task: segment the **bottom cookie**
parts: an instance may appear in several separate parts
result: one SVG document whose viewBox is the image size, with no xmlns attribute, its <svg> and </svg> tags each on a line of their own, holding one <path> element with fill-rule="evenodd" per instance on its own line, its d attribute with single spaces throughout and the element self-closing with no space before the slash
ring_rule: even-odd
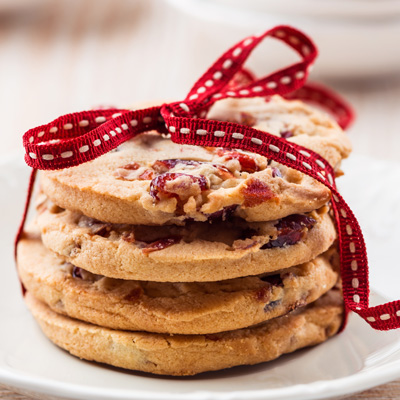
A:
<svg viewBox="0 0 400 400">
<path fill-rule="evenodd" d="M 24 296 L 28 306 L 46 336 L 57 345 L 82 359 L 91 360 L 123 368 L 157 374 L 183 376 L 218 370 L 240 365 L 251 365 L 275 359 L 283 354 L 321 343 L 338 332 L 343 319 L 343 308 L 341 291 L 334 289 L 310 305 L 283 316 L 250 328 L 209 335 L 173 335 L 142 332 L 132 332 L 113 330 L 79 321 L 56 313 L 28 293 Z"/>
</svg>

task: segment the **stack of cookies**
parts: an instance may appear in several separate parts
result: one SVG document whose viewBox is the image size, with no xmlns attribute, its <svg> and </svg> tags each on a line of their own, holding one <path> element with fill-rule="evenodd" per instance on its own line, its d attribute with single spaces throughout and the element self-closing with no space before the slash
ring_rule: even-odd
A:
<svg viewBox="0 0 400 400">
<path fill-rule="evenodd" d="M 335 246 L 336 232 L 329 205 L 330 191 L 324 186 L 299 172 L 252 153 L 222 148 L 207 148 L 173 144 L 170 139 L 155 132 L 147 132 L 129 141 L 116 150 L 88 163 L 68 169 L 41 173 L 36 219 L 18 245 L 18 272 L 27 291 L 25 298 L 32 313 L 49 339 L 78 357 L 130 369 L 166 375 L 189 375 L 241 365 L 261 363 L 304 347 L 320 343 L 336 333 L 341 326 L 343 311 L 338 269 L 338 254 Z M 236 122 L 275 134 L 319 153 L 340 173 L 340 163 L 351 151 L 347 137 L 331 118 L 298 101 L 288 101 L 275 95 L 267 102 L 263 98 L 223 100 L 212 107 L 207 118 Z"/>
</svg>

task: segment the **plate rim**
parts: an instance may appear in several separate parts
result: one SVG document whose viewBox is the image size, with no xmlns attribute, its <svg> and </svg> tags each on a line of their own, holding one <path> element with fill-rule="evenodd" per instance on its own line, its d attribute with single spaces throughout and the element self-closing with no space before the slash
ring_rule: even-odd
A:
<svg viewBox="0 0 400 400">
<path fill-rule="evenodd" d="M 6 368 L 0 364 L 0 384 L 7 386 L 18 392 L 18 390 L 38 394 L 72 399 L 99 400 L 106 400 L 110 399 L 117 400 L 182 400 L 186 399 L 195 400 L 239 400 L 243 399 L 254 400 L 292 400 L 295 395 L 297 400 L 312 399 L 323 399 L 352 394 L 383 384 L 400 377 L 400 350 L 395 359 L 378 366 L 364 369 L 340 378 L 329 380 L 320 380 L 310 383 L 298 384 L 285 387 L 248 390 L 227 391 L 197 390 L 180 393 L 129 389 L 103 388 L 75 383 L 61 381 L 24 372 L 18 373 Z M 18 168 L 24 165 L 21 161 L 21 152 L 10 154 L 1 161 L 0 165 L 10 165 Z M 375 290 L 371 290 L 371 294 L 377 294 L 382 300 L 387 300 L 385 295 Z M 24 318 L 30 316 L 26 308 Z M 400 343 L 400 337 L 392 343 Z M 354 313 L 350 318 L 359 318 Z M 373 158 L 357 155 L 367 159 Z"/>
<path fill-rule="evenodd" d="M 229 400 L 287 400 L 324 399 L 337 397 L 363 391 L 388 382 L 400 377 L 400 350 L 396 359 L 379 366 L 358 371 L 350 375 L 330 380 L 319 380 L 314 382 L 294 385 L 287 387 L 257 389 L 253 390 L 219 391 L 206 390 L 202 391 L 197 390 L 180 393 L 173 392 L 149 391 L 130 389 L 100 388 L 74 383 L 69 383 L 25 373 L 14 373 L 0 365 L 0 384 L 11 387 L 14 391 L 22 390 L 38 394 L 78 400 L 130 400 L 134 399 L 141 400 Z M 384 299 L 377 291 L 371 290 L 371 294 L 377 294 Z M 352 313 L 350 318 L 359 318 L 356 314 Z M 400 343 L 400 337 L 392 343 Z M 26 308 L 26 317 L 31 316 Z M 92 363 L 95 368 L 97 363 Z M 154 379 L 158 379 L 155 374 Z"/>
</svg>

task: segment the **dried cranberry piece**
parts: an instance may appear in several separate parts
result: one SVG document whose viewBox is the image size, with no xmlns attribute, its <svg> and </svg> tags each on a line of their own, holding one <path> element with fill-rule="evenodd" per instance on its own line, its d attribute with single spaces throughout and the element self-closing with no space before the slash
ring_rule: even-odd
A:
<svg viewBox="0 0 400 400">
<path fill-rule="evenodd" d="M 77 278 L 83 280 L 87 282 L 95 282 L 103 278 L 103 276 L 92 273 L 86 270 L 79 267 L 73 266 L 72 271 L 71 273 L 73 278 Z"/>
<path fill-rule="evenodd" d="M 155 251 L 159 251 L 171 246 L 180 242 L 182 238 L 179 236 L 171 236 L 173 237 L 164 238 L 149 244 L 142 249 L 143 254 L 148 254 Z"/>
<path fill-rule="evenodd" d="M 208 221 L 213 221 L 220 220 L 224 221 L 231 217 L 238 206 L 239 205 L 230 205 L 232 206 L 227 206 L 223 208 L 223 209 L 208 215 Z"/>
<path fill-rule="evenodd" d="M 264 308 L 264 312 L 269 312 L 273 309 L 277 307 L 277 306 L 281 304 L 281 300 L 277 300 L 266 304 Z"/>
<path fill-rule="evenodd" d="M 152 180 L 154 177 L 154 172 L 152 170 L 148 169 L 146 169 L 143 173 L 139 175 L 138 179 L 141 180 Z"/>
<path fill-rule="evenodd" d="M 275 274 L 273 275 L 267 275 L 263 277 L 260 278 L 262 281 L 270 283 L 272 286 L 276 286 L 283 287 L 283 280 L 280 274 Z"/>
<path fill-rule="evenodd" d="M 108 237 L 112 229 L 112 225 L 110 224 L 103 224 L 100 228 L 100 226 L 95 230 L 92 229 L 92 232 L 97 235 L 100 236 L 104 237 Z"/>
<path fill-rule="evenodd" d="M 121 168 L 129 170 L 135 170 L 139 169 L 140 165 L 138 163 L 134 162 L 130 163 L 119 168 Z"/>
<path fill-rule="evenodd" d="M 298 242 L 301 240 L 305 233 L 306 229 L 312 229 L 316 222 L 316 220 L 311 217 L 305 215 L 299 214 L 294 214 L 279 220 L 275 226 L 278 231 L 278 237 L 274 240 L 272 240 L 262 246 L 261 249 L 268 249 L 276 247 L 282 247 L 296 244 Z"/>
<path fill-rule="evenodd" d="M 261 288 L 256 291 L 256 299 L 261 302 L 268 302 L 271 296 L 271 287 L 267 286 Z"/>
<path fill-rule="evenodd" d="M 307 215 L 301 214 L 293 214 L 281 219 L 276 226 L 279 231 L 290 230 L 300 230 L 306 228 L 311 229 L 315 225 L 316 221 L 315 219 Z"/>
<path fill-rule="evenodd" d="M 136 241 L 135 238 L 134 232 L 124 232 L 121 237 L 121 239 L 129 243 L 134 243 Z"/>
<path fill-rule="evenodd" d="M 275 197 L 276 197 L 275 193 L 270 189 L 268 185 L 263 182 L 259 180 L 251 180 L 247 185 L 241 189 L 241 192 L 244 197 L 244 201 L 243 206 L 246 207 L 253 207 L 258 205 Z"/>
<path fill-rule="evenodd" d="M 231 121 L 231 122 L 235 122 L 241 124 L 241 125 L 250 126 L 250 127 L 255 125 L 257 123 L 257 119 L 252 115 L 248 113 L 244 112 L 240 112 L 240 116 L 239 120 L 235 121 Z"/>
<path fill-rule="evenodd" d="M 158 194 L 161 193 L 168 197 L 172 197 L 179 198 L 178 194 L 170 192 L 171 191 L 166 190 L 166 182 L 174 180 L 182 176 L 188 177 L 192 184 L 198 184 L 202 192 L 208 189 L 208 183 L 207 179 L 203 176 L 194 176 L 186 174 L 178 173 L 165 173 L 158 176 L 151 181 L 150 188 L 150 195 L 156 200 L 160 200 Z M 184 187 L 176 187 L 179 188 L 184 189 Z"/>
<path fill-rule="evenodd" d="M 272 170 L 272 177 L 278 177 L 282 178 L 282 175 L 280 171 L 277 167 L 273 167 Z"/>
<path fill-rule="evenodd" d="M 225 157 L 226 160 L 230 160 L 234 159 L 238 160 L 241 166 L 241 170 L 245 172 L 253 173 L 260 170 L 256 162 L 255 158 L 250 155 L 229 150 L 230 149 L 218 149 L 217 151 L 217 155 L 221 157 Z"/>
<path fill-rule="evenodd" d="M 225 166 L 218 164 L 213 164 L 211 165 L 217 169 L 217 174 L 221 179 L 226 180 L 234 177 L 234 176 Z"/>
<path fill-rule="evenodd" d="M 280 136 L 285 139 L 287 139 L 293 136 L 293 132 L 289 130 L 285 130 L 280 132 Z"/>
<path fill-rule="evenodd" d="M 283 234 L 279 235 L 277 239 L 271 241 L 262 246 L 261 249 L 268 249 L 276 247 L 282 247 L 286 246 L 293 245 L 300 241 L 303 235 L 301 231 L 292 231 L 285 234 Z"/>
<path fill-rule="evenodd" d="M 75 278 L 83 279 L 82 271 L 81 268 L 74 266 L 72 272 L 72 276 Z"/>
</svg>

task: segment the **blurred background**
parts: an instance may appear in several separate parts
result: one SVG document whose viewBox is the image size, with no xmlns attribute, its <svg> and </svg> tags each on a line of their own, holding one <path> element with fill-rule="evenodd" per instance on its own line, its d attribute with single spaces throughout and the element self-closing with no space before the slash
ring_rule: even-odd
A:
<svg viewBox="0 0 400 400">
<path fill-rule="evenodd" d="M 310 79 L 324 82 L 344 96 L 355 107 L 357 119 L 349 131 L 355 152 L 343 168 L 347 173 L 338 182 L 344 196 L 357 215 L 366 239 L 371 267 L 371 286 L 391 299 L 399 298 L 398 239 L 400 235 L 400 82 L 400 0 L 0 0 L 0 140 L 0 186 L 6 195 L 0 196 L 1 223 L 0 240 L 10 251 L 1 258 L 5 269 L 12 265 L 12 241 L 23 207 L 28 169 L 23 163 L 22 135 L 28 129 L 51 121 L 60 115 L 101 106 L 125 107 L 140 102 L 183 99 L 192 85 L 226 49 L 247 35 L 258 33 L 278 24 L 291 24 L 312 36 L 321 51 Z M 248 65 L 259 77 L 296 60 L 296 55 L 278 42 L 267 39 L 253 54 Z M 386 398 L 400 398 L 398 392 Z"/>
<path fill-rule="evenodd" d="M 355 152 L 381 159 L 400 161 L 400 54 L 398 47 L 400 36 L 400 1 L 396 0 L 295 0 L 121 0 L 0 0 L 0 91 L 2 154 L 22 151 L 21 136 L 27 129 L 50 121 L 60 115 L 101 105 L 125 106 L 142 101 L 183 98 L 194 82 L 224 50 L 248 34 L 254 34 L 280 23 L 288 23 L 302 29 L 313 37 L 321 51 L 311 78 L 324 81 L 344 95 L 355 107 L 359 117 L 349 133 L 354 143 Z M 296 59 L 291 51 L 271 39 L 257 49 L 248 65 L 258 73 L 263 75 Z"/>
<path fill-rule="evenodd" d="M 183 99 L 192 85 L 226 49 L 247 35 L 261 32 L 277 24 L 291 24 L 313 37 L 321 52 L 310 78 L 329 85 L 345 97 L 356 109 L 357 119 L 349 131 L 355 153 L 344 165 L 345 175 L 338 183 L 346 199 L 358 217 L 366 238 L 371 268 L 371 286 L 389 298 L 399 298 L 398 239 L 400 235 L 400 82 L 400 0 L 0 0 L 0 156 L 1 218 L 0 242 L 10 250 L 2 256 L 2 266 L 13 273 L 12 240 L 22 212 L 29 169 L 23 163 L 22 135 L 28 129 L 51 121 L 60 115 L 101 106 L 125 107 L 140 102 Z M 265 75 L 296 60 L 296 55 L 278 42 L 267 40 L 254 53 L 248 65 L 258 75 Z M 11 301 L 2 308 L 8 312 L 21 304 Z M 384 398 L 399 398 L 400 389 Z M 18 399 L 0 391 L 0 398 Z M 19 296 L 17 280 L 14 276 L 15 296 Z"/>
</svg>

